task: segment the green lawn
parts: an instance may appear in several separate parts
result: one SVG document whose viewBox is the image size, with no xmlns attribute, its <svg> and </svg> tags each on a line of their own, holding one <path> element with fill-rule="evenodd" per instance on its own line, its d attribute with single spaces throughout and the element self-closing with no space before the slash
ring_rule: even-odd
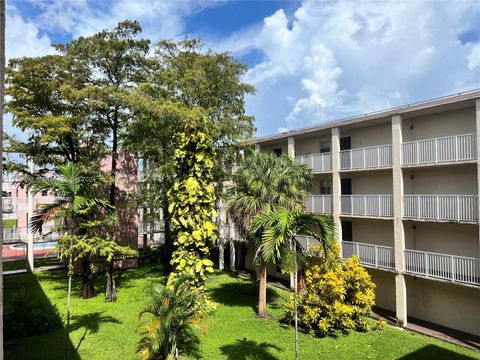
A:
<svg viewBox="0 0 480 360">
<path fill-rule="evenodd" d="M 269 289 L 269 313 L 273 319 L 267 320 L 256 318 L 254 311 L 257 299 L 257 289 L 251 282 L 218 272 L 208 280 L 209 295 L 219 304 L 217 310 L 207 320 L 208 333 L 202 337 L 203 359 L 258 360 L 293 359 L 293 329 L 278 322 L 282 314 L 281 303 L 289 296 L 286 292 L 276 289 Z M 150 287 L 166 280 L 158 267 L 143 267 L 138 269 L 118 273 L 118 301 L 112 304 L 104 302 L 102 292 L 94 299 L 82 300 L 78 298 L 79 279 L 75 279 L 74 288 L 72 332 L 70 336 L 70 359 L 136 359 L 135 346 L 140 336 L 138 332 L 138 313 L 147 300 Z M 307 359 L 463 359 L 480 359 L 479 353 L 408 331 L 387 327 L 384 331 L 367 333 L 352 333 L 347 336 L 319 339 L 307 334 L 300 334 L 300 359 Z M 32 296 L 47 296 L 64 317 L 65 311 L 66 284 L 64 271 L 48 271 L 33 275 L 23 274 L 5 277 L 5 287 L 6 311 L 8 311 L 8 295 L 21 288 L 28 288 Z M 59 330 L 52 333 L 21 339 L 6 347 L 6 359 L 64 359 L 65 331 Z M 97 276 L 97 290 L 104 291 L 103 276 Z"/>
</svg>

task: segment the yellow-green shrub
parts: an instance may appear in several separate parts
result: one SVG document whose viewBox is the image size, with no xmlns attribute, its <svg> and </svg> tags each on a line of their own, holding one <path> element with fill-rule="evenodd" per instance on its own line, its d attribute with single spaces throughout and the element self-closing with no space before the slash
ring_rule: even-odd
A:
<svg viewBox="0 0 480 360">
<path fill-rule="evenodd" d="M 337 331 L 355 330 L 362 331 L 369 330 L 366 316 L 370 314 L 375 298 L 374 290 L 375 286 L 366 270 L 361 266 L 358 258 L 354 256 L 342 264 L 338 263 L 328 269 L 316 264 L 306 270 L 306 275 L 304 293 L 298 296 L 298 320 L 300 326 L 321 336 L 330 335 Z M 292 298 L 285 306 L 287 321 L 294 322 L 294 303 Z"/>
</svg>

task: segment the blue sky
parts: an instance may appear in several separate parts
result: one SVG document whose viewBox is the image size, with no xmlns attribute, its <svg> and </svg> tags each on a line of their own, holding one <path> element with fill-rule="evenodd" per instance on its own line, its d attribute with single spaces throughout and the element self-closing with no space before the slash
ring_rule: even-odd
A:
<svg viewBox="0 0 480 360">
<path fill-rule="evenodd" d="M 246 99 L 247 111 L 255 117 L 259 135 L 265 135 L 349 116 L 406 104 L 454 93 L 480 88 L 480 8 L 476 1 L 451 2 L 347 1 L 214 1 L 210 2 L 126 0 L 110 1 L 67 0 L 59 1 L 22 1 L 7 1 L 7 58 L 23 56 L 37 56 L 52 52 L 50 44 L 67 41 L 81 35 L 88 35 L 128 18 L 139 20 L 144 29 L 144 35 L 154 41 L 164 37 L 178 39 L 188 36 L 200 36 L 209 48 L 219 51 L 229 51 L 250 67 L 243 80 L 256 86 L 257 94 Z M 14 132 L 8 125 L 7 131 Z"/>
</svg>

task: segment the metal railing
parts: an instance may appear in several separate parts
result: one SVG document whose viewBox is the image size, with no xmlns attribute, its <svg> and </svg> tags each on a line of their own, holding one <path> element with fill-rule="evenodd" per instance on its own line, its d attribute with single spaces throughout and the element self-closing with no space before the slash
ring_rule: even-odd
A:
<svg viewBox="0 0 480 360">
<path fill-rule="evenodd" d="M 362 265 L 378 268 L 393 269 L 395 268 L 395 263 L 394 248 L 392 247 L 376 245 L 354 242 L 342 241 L 342 257 L 344 260 L 354 255 L 358 257 Z"/>
<path fill-rule="evenodd" d="M 27 199 L 20 198 L 4 197 L 2 198 L 3 208 L 3 212 L 23 212 L 27 211 L 27 206 L 28 202 Z"/>
<path fill-rule="evenodd" d="M 341 195 L 341 214 L 363 216 L 384 217 L 393 217 L 393 195 Z"/>
<path fill-rule="evenodd" d="M 322 214 L 332 214 L 332 195 L 312 195 L 305 200 L 305 205 L 306 209 L 310 212 Z"/>
<path fill-rule="evenodd" d="M 405 272 L 417 275 L 473 285 L 480 285 L 480 259 L 467 257 L 428 252 L 413 250 L 405 250 Z"/>
<path fill-rule="evenodd" d="M 443 137 L 406 142 L 402 144 L 403 165 L 410 165 L 431 164 L 447 162 L 465 161 L 470 160 L 475 160 L 477 156 L 476 153 L 477 149 L 476 144 L 476 134 L 465 134 L 461 135 Z"/>
<path fill-rule="evenodd" d="M 152 232 L 156 233 L 164 231 L 164 224 L 156 219 L 153 224 L 153 229 L 151 225 L 147 220 L 146 222 L 142 222 L 142 221 L 138 223 L 138 230 L 139 234 L 149 233 Z"/>
<path fill-rule="evenodd" d="M 305 236 L 301 235 L 303 236 L 296 236 L 296 238 L 303 250 L 306 251 L 310 250 L 310 245 L 317 245 L 319 244 L 318 240 L 311 236 Z"/>
<path fill-rule="evenodd" d="M 477 195 L 404 195 L 404 218 L 444 221 L 471 222 L 478 222 L 477 199 Z"/>
<path fill-rule="evenodd" d="M 386 145 L 374 146 L 340 151 L 340 170 L 363 169 L 368 169 L 390 167 L 392 164 L 392 145 L 388 144 Z"/>
<path fill-rule="evenodd" d="M 332 170 L 332 160 L 331 153 L 320 153 L 316 154 L 313 154 L 297 156 L 295 158 L 296 161 L 302 164 L 308 165 L 314 172 L 327 172 Z"/>
<path fill-rule="evenodd" d="M 14 227 L 10 228 L 3 228 L 4 240 L 5 243 L 24 242 L 28 242 L 28 236 L 29 232 L 27 227 Z M 33 234 L 36 242 L 39 238 L 42 241 L 48 241 L 57 240 L 61 235 L 61 233 L 54 231 L 54 226 L 44 226 L 42 229 L 42 234 Z"/>
</svg>

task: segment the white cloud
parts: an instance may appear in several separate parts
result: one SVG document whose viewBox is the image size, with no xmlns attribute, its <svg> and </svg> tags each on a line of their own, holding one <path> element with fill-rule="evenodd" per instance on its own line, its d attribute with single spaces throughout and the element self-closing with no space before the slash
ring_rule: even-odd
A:
<svg viewBox="0 0 480 360">
<path fill-rule="evenodd" d="M 261 51 L 265 60 L 251 69 L 244 79 L 257 87 L 257 96 L 247 98 L 247 109 L 256 116 L 258 129 L 263 133 L 274 132 L 279 126 L 290 129 L 360 113 L 373 111 L 456 92 L 460 89 L 480 88 L 480 46 L 476 44 L 462 44 L 458 34 L 477 26 L 469 15 L 475 11 L 475 4 L 471 2 L 357 2 L 347 1 L 331 2 L 305 1 L 290 20 L 281 9 L 265 19 L 262 27 L 250 43 L 241 40 L 241 34 L 235 34 L 235 44 L 231 46 L 240 53 L 253 49 Z M 239 48 L 239 44 L 245 44 L 245 48 Z M 252 39 L 251 30 L 247 37 Z M 222 45 L 227 47 L 228 39 Z"/>
</svg>

